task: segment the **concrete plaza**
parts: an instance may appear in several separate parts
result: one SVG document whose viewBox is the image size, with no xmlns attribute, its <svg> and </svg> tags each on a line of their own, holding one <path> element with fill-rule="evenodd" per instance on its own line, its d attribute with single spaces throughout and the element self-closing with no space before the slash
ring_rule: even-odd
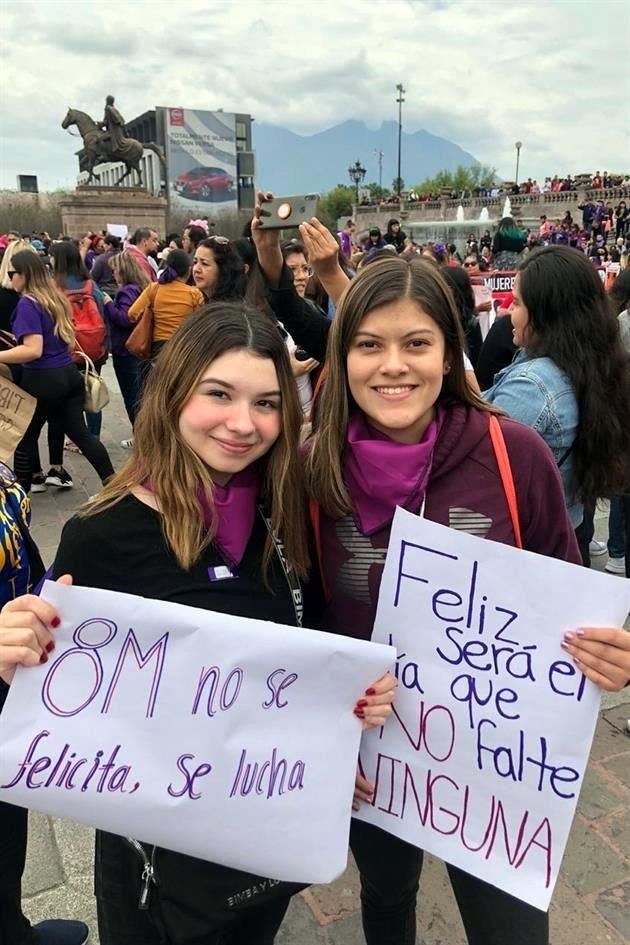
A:
<svg viewBox="0 0 630 945">
<path fill-rule="evenodd" d="M 625 728 L 630 715 L 630 690 L 604 699 L 587 775 L 551 909 L 552 945 L 622 945 L 630 942 L 630 737 Z M 92 885 L 93 835 L 89 828 L 34 813 L 30 819 L 29 854 L 24 883 L 24 910 L 33 921 L 56 917 L 79 918 L 90 924 L 93 944 L 98 942 Z M 360 922 L 358 875 L 352 863 L 342 877 L 330 886 L 314 887 L 294 899 L 278 939 L 278 945 L 364 945 Z M 96 476 L 83 458 L 68 454 L 67 467 L 75 479 L 75 489 L 33 495 L 33 533 L 48 564 L 53 558 L 63 523 L 99 486 Z M 443 865 L 430 857 L 423 873 L 418 933 L 422 945 L 465 945 L 465 937 Z M 131 433 L 109 365 L 104 372 L 112 393 L 112 402 L 105 411 L 102 437 L 117 468 L 128 454 L 118 444 Z M 605 516 L 597 517 L 598 537 L 605 538 Z M 606 558 L 595 560 L 595 566 L 603 567 Z M 42 442 L 42 459 L 47 449 Z"/>
</svg>

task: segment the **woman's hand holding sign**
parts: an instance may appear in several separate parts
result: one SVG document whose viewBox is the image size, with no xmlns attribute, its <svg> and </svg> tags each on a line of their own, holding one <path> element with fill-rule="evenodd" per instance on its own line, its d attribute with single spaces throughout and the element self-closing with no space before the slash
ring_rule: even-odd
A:
<svg viewBox="0 0 630 945">
<path fill-rule="evenodd" d="M 384 725 L 392 713 L 392 707 L 398 682 L 392 674 L 388 672 L 378 680 L 366 689 L 365 695 L 359 699 L 354 708 L 354 713 L 363 723 L 364 730 Z"/>
<path fill-rule="evenodd" d="M 562 646 L 573 658 L 576 664 L 586 677 L 606 691 L 619 691 L 630 683 L 630 632 L 620 628 L 583 628 L 573 631 L 569 631 L 565 634 Z"/>
<path fill-rule="evenodd" d="M 57 610 L 41 598 L 34 595 L 25 595 L 6 604 L 0 614 L 0 675 L 6 683 L 11 684 L 17 665 L 32 666 L 47 662 L 49 653 L 53 650 L 55 645 L 52 630 L 58 626 L 60 622 Z M 72 585 L 72 577 L 64 574 L 57 583 Z"/>
</svg>

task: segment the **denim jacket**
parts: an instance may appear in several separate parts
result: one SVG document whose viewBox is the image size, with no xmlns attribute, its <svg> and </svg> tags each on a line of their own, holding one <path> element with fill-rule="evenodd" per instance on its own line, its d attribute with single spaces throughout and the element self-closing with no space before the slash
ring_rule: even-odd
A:
<svg viewBox="0 0 630 945">
<path fill-rule="evenodd" d="M 533 428 L 540 434 L 552 451 L 560 469 L 568 512 L 573 526 L 577 527 L 583 519 L 583 506 L 575 497 L 574 464 L 572 449 L 577 431 L 579 412 L 577 400 L 572 382 L 562 370 L 548 357 L 534 357 L 522 348 L 516 355 L 512 363 L 497 374 L 494 379 L 494 385 L 483 394 L 485 399 L 503 410 L 510 416 Z"/>
</svg>

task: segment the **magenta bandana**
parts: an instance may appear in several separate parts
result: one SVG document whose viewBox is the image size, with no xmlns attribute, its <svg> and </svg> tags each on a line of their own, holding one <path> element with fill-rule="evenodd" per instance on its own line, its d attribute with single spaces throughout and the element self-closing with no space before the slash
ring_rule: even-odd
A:
<svg viewBox="0 0 630 945">
<path fill-rule="evenodd" d="M 356 522 L 362 534 L 367 536 L 375 533 L 390 523 L 397 505 L 410 510 L 422 503 L 431 471 L 434 449 L 444 414 L 438 406 L 436 410 L 436 417 L 429 425 L 419 443 L 407 445 L 398 443 L 369 426 L 364 415 L 357 411 L 352 417 L 348 426 L 347 445 L 344 461 L 344 479 L 353 505 Z"/>
</svg>

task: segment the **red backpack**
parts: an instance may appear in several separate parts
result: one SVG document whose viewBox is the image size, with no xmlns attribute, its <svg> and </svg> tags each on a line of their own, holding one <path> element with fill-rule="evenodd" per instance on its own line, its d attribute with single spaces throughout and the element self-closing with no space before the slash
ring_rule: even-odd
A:
<svg viewBox="0 0 630 945">
<path fill-rule="evenodd" d="M 72 358 L 78 362 L 83 362 L 77 351 L 82 351 L 94 362 L 101 361 L 107 357 L 106 338 L 106 327 L 96 302 L 92 294 L 93 284 L 92 280 L 87 280 L 80 289 L 64 290 L 72 306 L 72 318 L 75 334 L 75 351 Z"/>
</svg>

